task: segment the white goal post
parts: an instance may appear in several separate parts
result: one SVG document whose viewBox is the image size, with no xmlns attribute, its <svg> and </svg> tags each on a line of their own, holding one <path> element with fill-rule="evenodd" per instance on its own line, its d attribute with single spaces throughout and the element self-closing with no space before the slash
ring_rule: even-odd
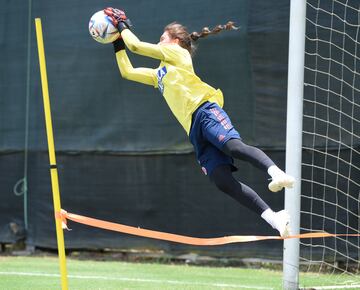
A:
<svg viewBox="0 0 360 290">
<path fill-rule="evenodd" d="M 360 0 L 291 0 L 290 17 L 288 75 L 288 89 L 286 149 L 286 171 L 298 180 L 294 188 L 285 191 L 285 208 L 290 212 L 293 233 L 323 231 L 338 234 L 348 234 L 359 235 L 360 231 L 360 48 Z M 283 289 L 299 289 L 299 264 L 304 270 L 330 273 L 332 277 L 320 287 L 309 287 L 314 289 L 360 289 L 360 236 L 341 236 L 331 238 L 302 240 L 292 239 L 284 241 L 283 274 Z M 346 276 L 346 282 L 340 282 L 339 276 Z"/>
<path fill-rule="evenodd" d="M 289 51 L 288 66 L 287 114 L 286 139 L 286 172 L 295 178 L 296 182 L 293 188 L 285 190 L 285 208 L 289 213 L 291 217 L 291 224 L 292 234 L 298 234 L 300 230 L 300 204 L 301 182 L 301 167 L 302 145 L 302 120 L 304 73 L 305 28 L 306 6 L 306 0 L 291 0 L 290 5 Z M 298 289 L 299 281 L 299 239 L 284 240 L 283 273 L 283 289 L 293 290 Z"/>
</svg>

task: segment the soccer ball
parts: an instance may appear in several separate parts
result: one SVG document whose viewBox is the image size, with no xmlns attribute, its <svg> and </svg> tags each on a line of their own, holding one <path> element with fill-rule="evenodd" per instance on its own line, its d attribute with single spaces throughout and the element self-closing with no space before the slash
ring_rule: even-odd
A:
<svg viewBox="0 0 360 290">
<path fill-rule="evenodd" d="M 114 27 L 108 15 L 107 15 L 102 11 L 97 11 L 91 18 L 89 22 L 89 31 L 92 38 L 98 42 L 103 43 L 103 44 L 110 43 L 116 40 L 120 35 L 118 29 Z"/>
</svg>

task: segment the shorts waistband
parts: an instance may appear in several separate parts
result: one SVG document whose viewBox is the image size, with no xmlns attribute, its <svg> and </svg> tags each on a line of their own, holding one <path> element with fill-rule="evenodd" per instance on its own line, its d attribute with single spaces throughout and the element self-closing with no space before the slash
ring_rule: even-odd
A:
<svg viewBox="0 0 360 290">
<path fill-rule="evenodd" d="M 192 119 L 190 129 L 191 132 L 191 130 L 193 126 L 193 125 L 196 115 L 201 108 L 210 103 L 211 102 L 207 101 L 203 103 L 192 113 Z"/>
<path fill-rule="evenodd" d="M 209 103 L 211 102 L 207 101 L 203 103 L 192 113 L 192 121 L 194 119 L 197 113 L 200 109 L 206 105 L 211 104 Z"/>
</svg>

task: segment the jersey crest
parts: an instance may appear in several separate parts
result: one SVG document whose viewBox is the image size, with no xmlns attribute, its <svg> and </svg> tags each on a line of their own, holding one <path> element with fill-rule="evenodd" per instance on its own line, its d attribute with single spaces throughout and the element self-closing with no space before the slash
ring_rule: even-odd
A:
<svg viewBox="0 0 360 290">
<path fill-rule="evenodd" d="M 164 88 L 164 85 L 162 81 L 163 77 L 166 75 L 167 71 L 166 66 L 164 66 L 157 71 L 158 88 L 163 95 Z"/>
</svg>

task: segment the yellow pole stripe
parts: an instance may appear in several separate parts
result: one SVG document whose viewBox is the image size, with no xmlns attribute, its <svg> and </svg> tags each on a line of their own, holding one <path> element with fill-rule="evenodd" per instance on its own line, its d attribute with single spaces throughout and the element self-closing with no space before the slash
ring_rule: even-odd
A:
<svg viewBox="0 0 360 290">
<path fill-rule="evenodd" d="M 48 87 L 45 55 L 43 39 L 41 19 L 36 17 L 35 22 L 38 50 L 39 60 L 41 79 L 43 99 L 48 146 L 50 165 L 51 169 L 50 170 L 52 186 L 54 213 L 61 211 L 60 194 L 58 178 L 58 173 L 56 167 L 56 162 L 54 141 L 52 125 L 50 102 Z M 61 278 L 61 290 L 68 290 L 68 285 L 65 250 L 63 229 L 62 228 L 62 221 L 55 218 L 58 250 Z"/>
</svg>

